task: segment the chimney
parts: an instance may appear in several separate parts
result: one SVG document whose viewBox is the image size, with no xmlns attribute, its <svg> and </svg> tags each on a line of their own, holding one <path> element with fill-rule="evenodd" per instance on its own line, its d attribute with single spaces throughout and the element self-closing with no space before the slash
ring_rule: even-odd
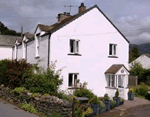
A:
<svg viewBox="0 0 150 117">
<path fill-rule="evenodd" d="M 59 13 L 57 19 L 58 17 L 58 22 L 60 22 L 65 19 L 69 17 L 70 17 L 70 13 L 65 12 L 63 13 Z"/>
<path fill-rule="evenodd" d="M 79 8 L 78 13 L 84 12 L 86 10 L 86 6 L 84 6 L 84 3 L 81 3 L 81 7 L 80 5 Z"/>
</svg>

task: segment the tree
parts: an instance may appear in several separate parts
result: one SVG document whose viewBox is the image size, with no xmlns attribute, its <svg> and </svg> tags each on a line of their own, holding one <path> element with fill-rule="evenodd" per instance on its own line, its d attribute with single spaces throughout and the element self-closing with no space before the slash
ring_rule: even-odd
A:
<svg viewBox="0 0 150 117">
<path fill-rule="evenodd" d="M 138 47 L 134 45 L 130 52 L 129 53 L 129 62 L 131 62 L 137 58 L 138 58 L 140 54 L 139 53 Z"/>
</svg>

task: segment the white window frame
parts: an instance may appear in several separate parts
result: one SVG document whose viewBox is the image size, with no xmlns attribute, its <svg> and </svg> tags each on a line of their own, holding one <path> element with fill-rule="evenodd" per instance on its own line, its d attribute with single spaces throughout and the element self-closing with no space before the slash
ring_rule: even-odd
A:
<svg viewBox="0 0 150 117">
<path fill-rule="evenodd" d="M 75 83 L 79 78 L 79 73 L 69 73 L 68 76 L 68 87 L 73 87 Z M 72 76 L 72 84 L 70 86 L 69 77 L 71 74 Z M 77 77 L 76 81 L 75 81 L 74 77 L 75 79 L 75 75 L 77 75 Z"/>
<path fill-rule="evenodd" d="M 109 46 L 109 56 L 116 56 L 117 54 L 117 44 L 114 44 L 110 43 Z M 112 45 L 112 48 L 110 48 L 110 45 Z M 110 49 L 111 51 L 112 54 L 110 54 Z"/>
<path fill-rule="evenodd" d="M 80 40 L 74 39 L 70 39 L 69 43 L 70 45 L 70 53 L 75 54 L 77 53 L 78 55 L 79 51 L 79 47 L 80 43 L 79 45 Z M 72 49 L 71 45 L 71 41 L 73 41 L 73 52 L 71 52 L 71 47 Z M 78 47 L 77 45 L 78 42 Z"/>
<path fill-rule="evenodd" d="M 125 82 L 125 75 L 118 75 L 118 80 L 117 80 L 118 81 L 118 88 L 124 88 L 124 82 Z M 122 80 L 122 86 L 119 86 L 119 79 Z M 121 78 L 121 79 L 120 78 Z"/>
<path fill-rule="evenodd" d="M 107 87 L 116 87 L 116 82 L 115 84 L 116 80 L 116 75 L 114 74 L 107 74 L 106 77 Z M 113 79 L 112 75 L 113 77 L 114 75 L 114 84 L 112 83 Z"/>
</svg>

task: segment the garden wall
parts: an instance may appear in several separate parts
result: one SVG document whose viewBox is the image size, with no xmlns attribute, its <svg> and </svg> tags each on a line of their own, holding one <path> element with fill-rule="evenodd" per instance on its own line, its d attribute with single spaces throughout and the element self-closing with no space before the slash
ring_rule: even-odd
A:
<svg viewBox="0 0 150 117">
<path fill-rule="evenodd" d="M 45 113 L 43 114 L 51 115 L 54 111 L 55 113 L 59 113 L 64 117 L 69 117 L 70 114 L 71 116 L 72 110 L 72 104 L 66 100 L 63 100 L 58 98 L 54 96 L 47 96 L 43 98 L 41 97 L 31 97 L 31 94 L 29 93 L 24 92 L 24 93 L 19 94 L 15 92 L 14 93 L 11 89 L 3 87 L 0 87 L 0 97 L 4 97 L 6 99 L 10 101 L 10 100 L 17 104 L 22 103 L 29 103 L 33 104 L 35 108 L 39 111 Z"/>
</svg>

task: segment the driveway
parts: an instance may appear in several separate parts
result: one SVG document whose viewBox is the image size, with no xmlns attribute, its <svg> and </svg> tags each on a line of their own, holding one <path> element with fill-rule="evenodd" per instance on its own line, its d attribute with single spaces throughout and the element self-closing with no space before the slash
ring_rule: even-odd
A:
<svg viewBox="0 0 150 117">
<path fill-rule="evenodd" d="M 19 108 L 4 101 L 0 99 L 0 117 L 39 117 L 33 114 L 31 114 L 23 110 L 19 109 Z"/>
</svg>

